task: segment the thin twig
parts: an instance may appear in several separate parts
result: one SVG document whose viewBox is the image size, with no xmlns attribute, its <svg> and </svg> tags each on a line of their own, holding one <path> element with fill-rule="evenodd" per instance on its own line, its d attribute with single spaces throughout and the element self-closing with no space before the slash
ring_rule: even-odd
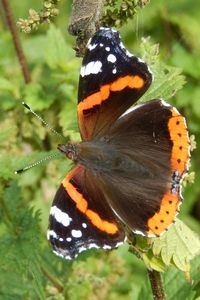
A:
<svg viewBox="0 0 200 300">
<path fill-rule="evenodd" d="M 148 276 L 150 281 L 153 297 L 154 300 L 164 300 L 166 299 L 165 296 L 163 285 L 160 272 L 158 272 L 154 270 L 148 270 Z"/>
<path fill-rule="evenodd" d="M 52 275 L 48 269 L 44 266 L 44 263 L 41 267 L 41 269 L 43 273 L 53 285 L 58 291 L 58 292 L 62 293 L 63 291 L 63 286 L 61 282 L 58 280 L 60 279 L 58 279 Z"/>
<path fill-rule="evenodd" d="M 15 48 L 17 55 L 22 71 L 25 83 L 28 84 L 31 80 L 30 72 L 29 71 L 27 62 L 22 48 L 18 33 L 12 12 L 9 2 L 9 0 L 2 0 L 2 5 L 5 12 L 5 16 L 10 30 Z"/>
</svg>

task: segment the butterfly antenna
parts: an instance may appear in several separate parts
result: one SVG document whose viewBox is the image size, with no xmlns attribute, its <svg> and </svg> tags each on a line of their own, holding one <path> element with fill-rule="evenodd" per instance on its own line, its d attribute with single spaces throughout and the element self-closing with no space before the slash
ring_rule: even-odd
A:
<svg viewBox="0 0 200 300">
<path fill-rule="evenodd" d="M 55 158 L 60 156 L 60 155 L 59 151 L 58 153 L 54 153 L 43 158 L 37 161 L 22 168 L 15 171 L 15 174 L 19 174 L 24 172 L 34 167 L 47 161 L 48 160 L 55 159 Z"/>
<path fill-rule="evenodd" d="M 41 123 L 45 125 L 45 127 L 46 127 L 52 132 L 58 136 L 59 136 L 59 138 L 65 139 L 65 137 L 61 134 L 59 133 L 52 127 L 39 115 L 33 110 L 32 109 L 29 105 L 22 101 L 22 105 L 27 109 L 37 118 L 41 121 Z"/>
</svg>

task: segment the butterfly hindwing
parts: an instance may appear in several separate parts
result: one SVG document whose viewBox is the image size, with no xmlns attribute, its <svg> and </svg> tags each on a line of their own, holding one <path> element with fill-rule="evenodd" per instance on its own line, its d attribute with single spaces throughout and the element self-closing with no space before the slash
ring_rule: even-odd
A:
<svg viewBox="0 0 200 300">
<path fill-rule="evenodd" d="M 133 110 L 118 119 L 107 133 L 107 140 L 116 153 L 116 157 L 121 158 L 121 165 L 116 170 L 111 168 L 108 172 L 101 173 L 100 181 L 107 196 L 107 201 L 122 221 L 126 224 L 134 231 L 149 236 L 159 235 L 169 227 L 173 222 L 178 211 L 181 200 L 180 189 L 181 179 L 187 168 L 187 162 L 189 159 L 189 139 L 185 120 L 177 110 L 162 100 L 157 99 L 138 106 L 135 106 Z"/>
</svg>

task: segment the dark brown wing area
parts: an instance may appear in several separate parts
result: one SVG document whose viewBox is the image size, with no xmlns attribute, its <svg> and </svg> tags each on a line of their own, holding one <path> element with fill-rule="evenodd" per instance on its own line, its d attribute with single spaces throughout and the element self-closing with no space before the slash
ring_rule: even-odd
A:
<svg viewBox="0 0 200 300">
<path fill-rule="evenodd" d="M 79 84 L 78 105 L 78 118 L 81 135 L 83 140 L 89 140 L 95 136 L 102 135 L 109 127 L 121 114 L 141 97 L 151 84 L 152 76 L 146 64 L 136 57 L 132 55 L 126 50 L 121 42 L 118 32 L 108 28 L 103 28 L 95 34 L 91 41 L 89 42 L 82 66 Z"/>
<path fill-rule="evenodd" d="M 180 201 L 180 182 L 184 173 L 182 168 L 183 164 L 186 166 L 189 156 L 189 142 L 186 125 L 183 117 L 171 106 L 160 100 L 154 100 L 139 106 L 135 107 L 132 111 L 119 118 L 108 133 L 108 139 L 110 144 L 117 151 L 122 159 L 122 163 L 121 172 L 113 170 L 100 174 L 99 181 L 105 192 L 107 201 L 115 211 L 122 221 L 130 227 L 133 231 L 148 235 L 160 235 L 173 222 L 178 210 Z M 123 169 L 123 157 L 127 157 L 131 160 L 128 167 L 126 162 Z M 179 164 L 180 168 L 176 165 Z"/>
</svg>

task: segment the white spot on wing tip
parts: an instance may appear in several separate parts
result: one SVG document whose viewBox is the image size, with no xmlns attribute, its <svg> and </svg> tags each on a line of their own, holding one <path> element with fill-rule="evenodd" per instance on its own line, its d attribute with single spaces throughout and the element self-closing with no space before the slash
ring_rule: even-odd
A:
<svg viewBox="0 0 200 300">
<path fill-rule="evenodd" d="M 72 219 L 73 218 L 70 218 L 68 214 L 62 211 L 57 207 L 56 206 L 52 206 L 50 211 L 50 215 L 56 219 L 56 221 L 66 227 L 71 223 Z"/>
<path fill-rule="evenodd" d="M 71 232 L 72 237 L 77 238 L 83 237 L 82 236 L 82 232 L 80 230 L 76 230 L 74 228 Z"/>
<path fill-rule="evenodd" d="M 117 61 L 115 60 L 117 60 L 115 55 L 111 54 L 110 53 L 107 57 L 107 61 L 113 63 Z"/>
<path fill-rule="evenodd" d="M 99 74 L 97 73 L 102 72 L 102 62 L 97 60 L 98 61 L 92 61 L 90 62 L 86 65 L 81 67 L 80 75 L 83 76 L 81 77 L 87 76 L 91 74 Z"/>
</svg>

